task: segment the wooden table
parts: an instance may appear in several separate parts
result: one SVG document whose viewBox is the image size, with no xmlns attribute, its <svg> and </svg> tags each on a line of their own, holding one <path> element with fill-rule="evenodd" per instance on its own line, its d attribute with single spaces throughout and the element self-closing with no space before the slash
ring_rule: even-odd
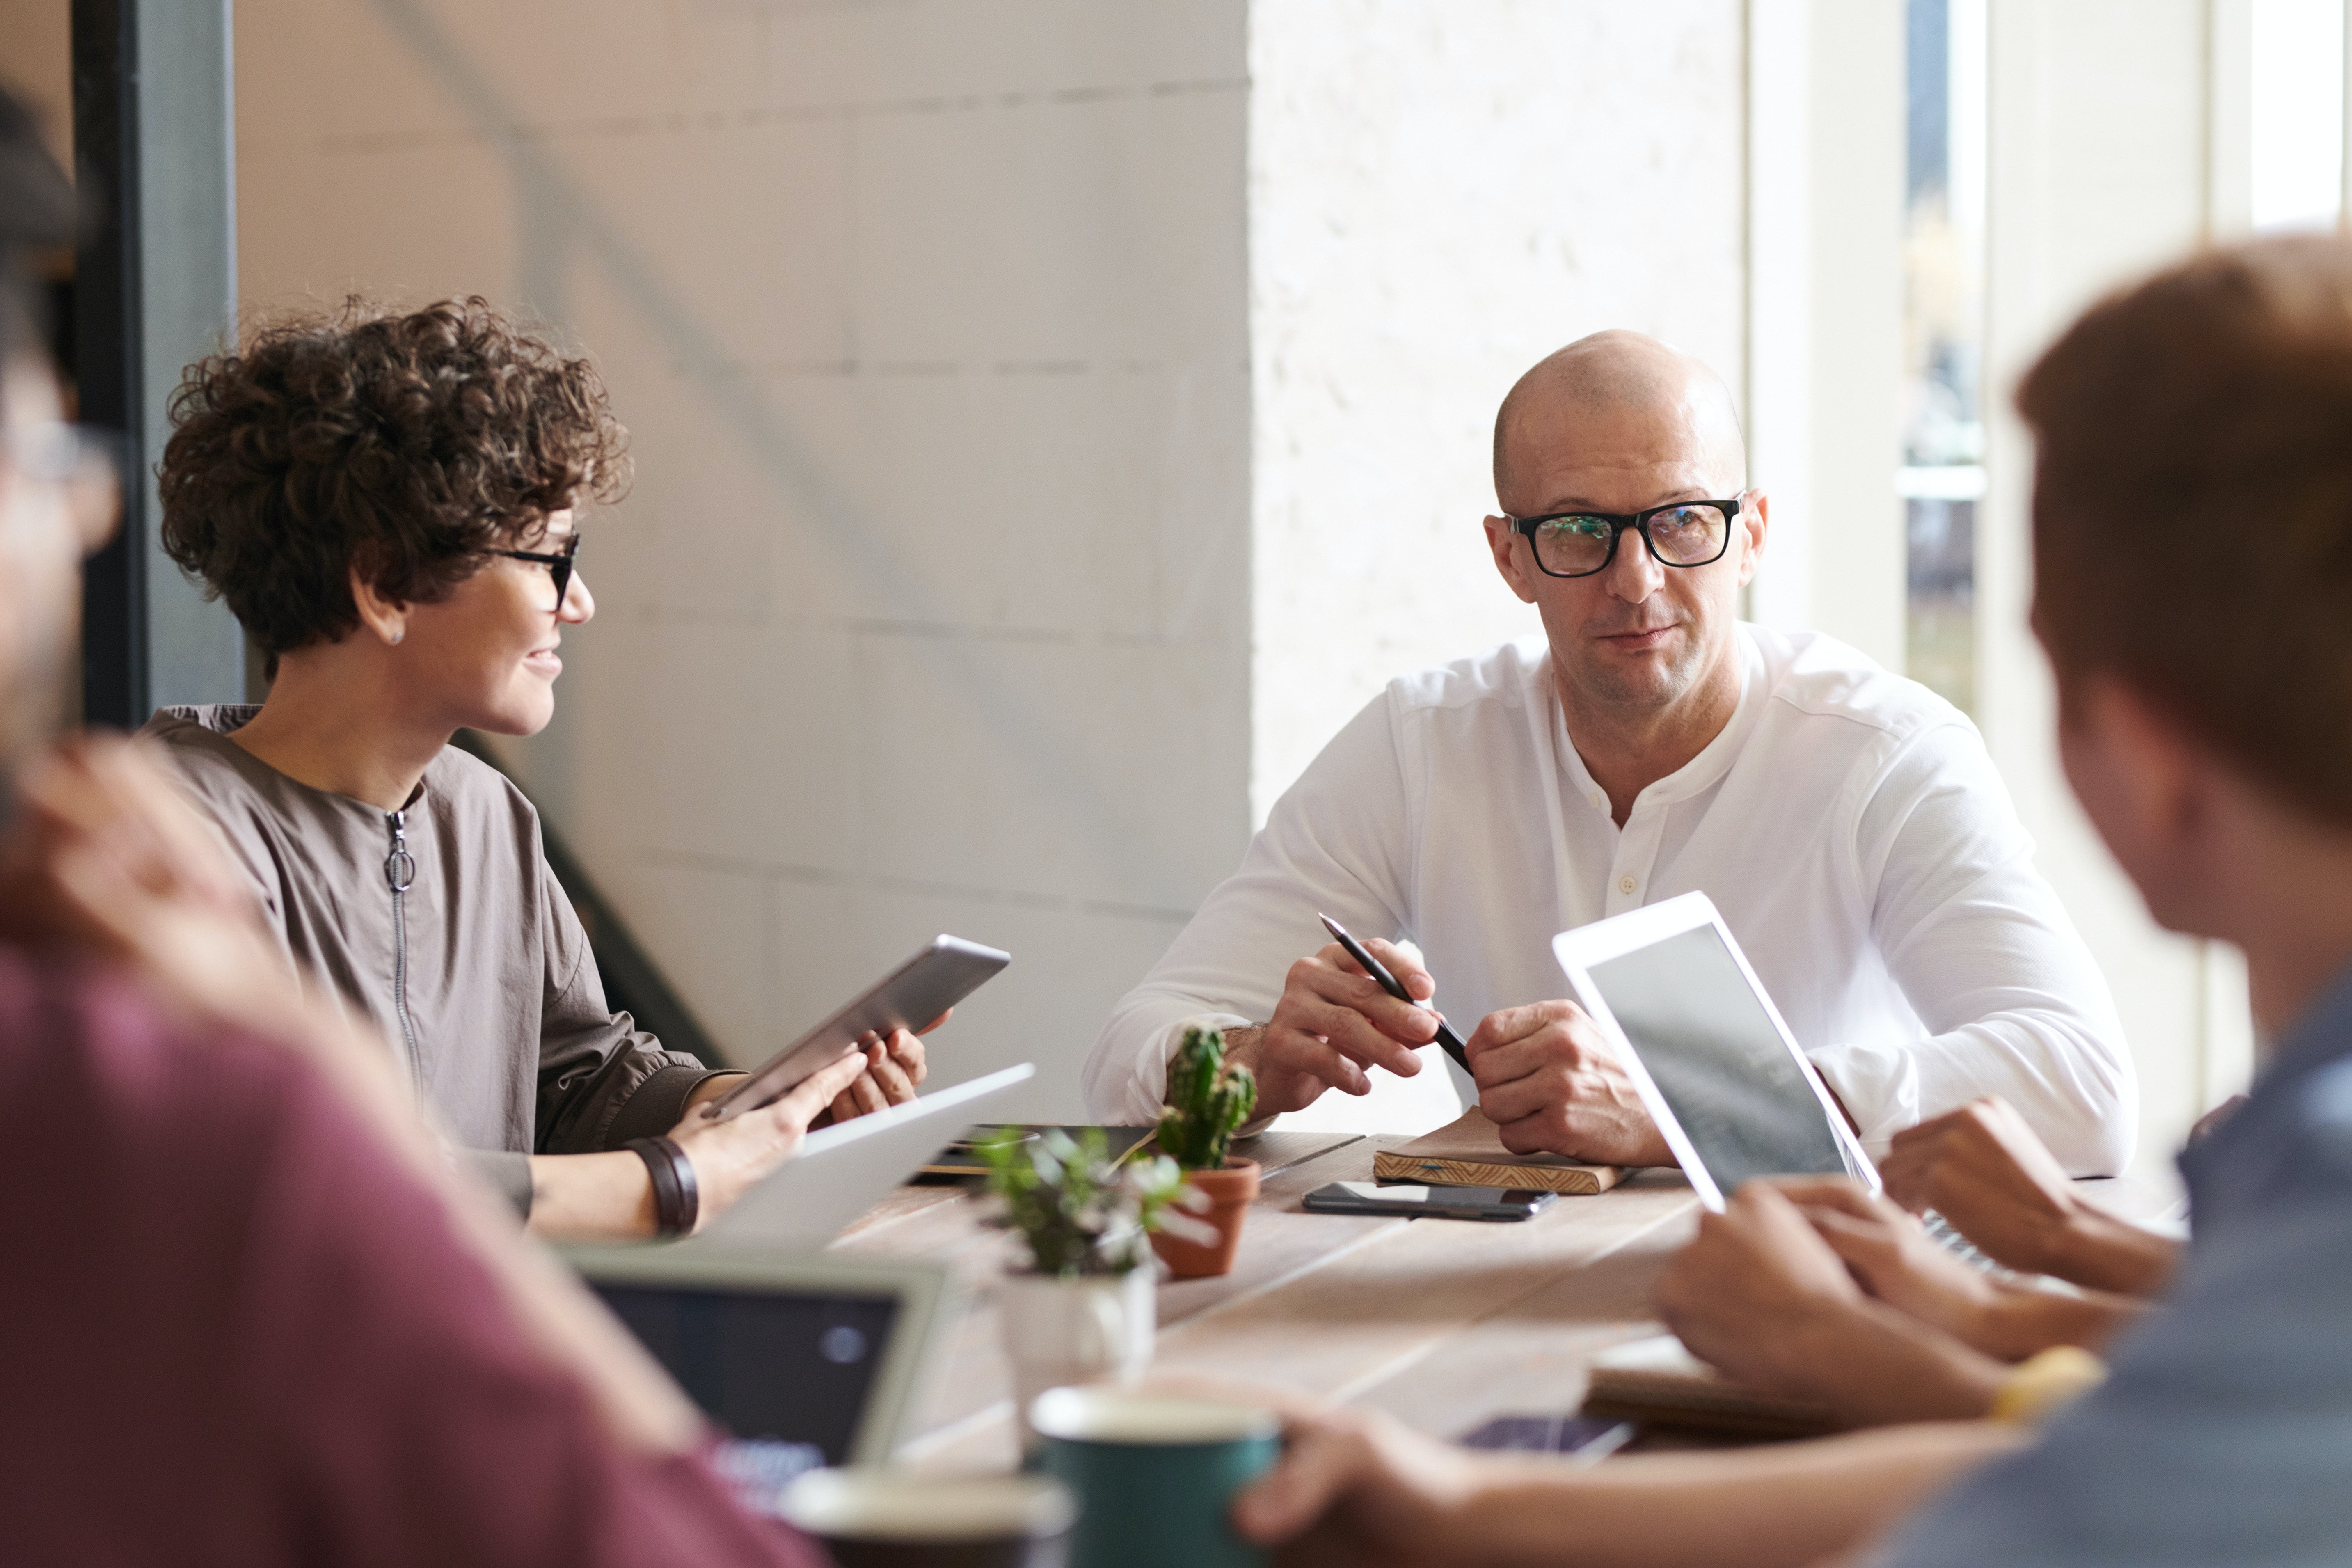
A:
<svg viewBox="0 0 2352 1568">
<path fill-rule="evenodd" d="M 1559 1415 L 1580 1405 L 1590 1358 L 1611 1344 L 1659 1331 L 1648 1303 L 1653 1280 L 1696 1225 L 1697 1200 L 1678 1171 L 1649 1171 L 1597 1197 L 1563 1197 L 1526 1222 L 1490 1223 L 1307 1214 L 1301 1197 L 1328 1181 L 1370 1181 L 1374 1152 L 1404 1138 L 1273 1132 L 1242 1151 L 1268 1167 L 1231 1275 L 1160 1285 L 1155 1370 L 1278 1385 L 1384 1410 L 1433 1436 L 1456 1438 L 1499 1415 Z M 1010 1371 L 1001 1350 L 993 1284 L 1021 1254 L 1018 1241 L 984 1225 L 986 1197 L 959 1186 L 903 1187 L 864 1216 L 832 1249 L 843 1256 L 942 1263 L 953 1273 L 963 1304 L 904 1458 L 924 1468 L 953 1471 L 1008 1468 L 1015 1458 Z M 2126 1183 L 2094 1183 L 2106 1206 L 2134 1216 L 2161 1205 Z"/>
<path fill-rule="evenodd" d="M 1155 1369 L 1275 1384 L 1385 1409 L 1433 1436 L 1456 1436 L 1498 1414 L 1560 1413 L 1581 1401 L 1586 1360 L 1602 1347 L 1654 1330 L 1646 1302 L 1651 1280 L 1693 1226 L 1697 1202 L 1678 1172 L 1652 1172 L 1599 1197 L 1563 1197 L 1528 1221 L 1505 1224 L 1307 1214 L 1303 1194 L 1330 1181 L 1370 1181 L 1374 1152 L 1404 1138 L 1275 1132 L 1241 1151 L 1269 1167 L 1231 1275 L 1160 1285 Z M 1016 1239 L 983 1226 L 985 1197 L 959 1187 L 906 1187 L 878 1205 L 833 1248 L 844 1256 L 944 1263 L 961 1289 L 963 1305 L 905 1458 L 929 1469 L 964 1470 L 1008 1467 L 1015 1458 L 1010 1370 L 1001 1352 L 993 1285 L 1021 1252 Z"/>
</svg>

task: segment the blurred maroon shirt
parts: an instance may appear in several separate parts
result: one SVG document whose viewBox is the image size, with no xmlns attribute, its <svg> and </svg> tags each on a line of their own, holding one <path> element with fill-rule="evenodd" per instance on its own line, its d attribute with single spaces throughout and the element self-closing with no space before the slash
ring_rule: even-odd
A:
<svg viewBox="0 0 2352 1568">
<path fill-rule="evenodd" d="M 758 1564 L 808 1568 L 824 1561 L 817 1547 L 743 1512 L 698 1459 L 636 1458 L 607 1441 L 584 1391 L 528 1344 L 487 1272 L 455 1241 L 436 1205 L 375 1143 L 306 1062 L 252 1038 L 201 1036 L 164 1019 L 130 985 L 93 971 L 0 946 L 0 1557 L 13 1563 L 290 1564 Z"/>
</svg>

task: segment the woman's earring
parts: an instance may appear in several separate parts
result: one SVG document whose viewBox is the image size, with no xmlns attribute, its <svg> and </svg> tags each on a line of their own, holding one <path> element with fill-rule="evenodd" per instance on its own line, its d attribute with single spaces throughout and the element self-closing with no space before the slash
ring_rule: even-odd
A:
<svg viewBox="0 0 2352 1568">
<path fill-rule="evenodd" d="M 404 631 L 396 630 L 390 637 L 390 642 L 395 645 L 399 644 L 404 636 Z"/>
</svg>

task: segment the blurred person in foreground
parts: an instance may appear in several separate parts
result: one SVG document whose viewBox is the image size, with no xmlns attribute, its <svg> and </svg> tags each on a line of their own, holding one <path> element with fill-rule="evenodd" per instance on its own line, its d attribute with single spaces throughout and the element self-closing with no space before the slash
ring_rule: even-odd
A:
<svg viewBox="0 0 2352 1568">
<path fill-rule="evenodd" d="M 264 703 L 161 710 L 141 733 L 163 749 L 226 843 L 289 958 L 320 977 L 397 1049 L 415 1091 L 540 1234 L 623 1238 L 698 1229 L 793 1152 L 806 1127 L 777 1104 L 719 1123 L 706 1113 L 742 1079 L 663 1046 L 609 1006 L 585 931 L 544 858 L 537 812 L 501 773 L 449 743 L 457 730 L 532 735 L 552 719 L 563 634 L 593 617 L 576 509 L 625 489 L 624 437 L 593 365 L 558 353 L 477 299 L 395 314 L 350 305 L 338 319 L 284 321 L 188 369 L 160 474 L 165 548 L 234 613 L 268 658 L 272 684 Z M 866 1070 L 818 1118 L 845 1119 L 912 1099 L 927 1070 L 922 1042 L 901 1029 L 866 1042 Z"/>
<path fill-rule="evenodd" d="M 2237 943 L 2247 954 L 2254 1013 L 2270 1047 L 2249 1101 L 2182 1156 L 2196 1226 L 2159 1307 L 2113 1342 L 2111 1375 L 2032 1433 L 2003 1422 L 1926 1423 L 1746 1453 L 1633 1457 L 1581 1471 L 1551 1462 L 1483 1460 L 1353 1414 L 1301 1415 L 1284 1462 L 1235 1505 L 1239 1526 L 1262 1541 L 1303 1537 L 1297 1561 L 1767 1564 L 1816 1562 L 1881 1538 L 1864 1562 L 1909 1568 L 2080 1563 L 2277 1564 L 2352 1561 L 2352 247 L 2315 237 L 2265 241 L 2198 256 L 2094 308 L 2045 354 L 2021 387 L 2019 407 L 2041 440 L 2034 508 L 2035 626 L 2058 676 L 2061 760 L 2093 823 L 2163 925 Z M 1750 1235 L 1748 1258 L 1794 1313 L 1857 1294 L 1846 1265 L 1780 1192 L 1745 1187 L 1717 1226 Z"/>
<path fill-rule="evenodd" d="M 0 1392 L 0 1555 L 16 1563 L 300 1563 L 819 1565 L 823 1554 L 787 1531 L 745 1515 L 698 1454 L 710 1435 L 673 1386 L 574 1281 L 521 1240 L 492 1194 L 455 1171 L 413 1114 L 382 1042 L 299 989 L 210 835 L 160 771 L 120 739 L 38 751 L 72 647 L 79 558 L 111 530 L 113 485 L 69 426 L 15 287 L 0 280 L 0 1341 L 10 1348 Z M 63 239 L 69 195 L 16 104 L 0 94 L 0 253 Z M 847 1060 L 811 1082 L 797 1113 L 812 1115 L 858 1070 Z"/>
<path fill-rule="evenodd" d="M 1516 598 L 1538 608 L 1543 633 L 1394 680 L 1337 734 L 1276 805 L 1234 875 L 1215 889 L 1151 973 L 1114 1008 L 1083 1069 L 1088 1106 L 1105 1121 L 1156 1117 L 1171 1055 L 1189 1026 L 1216 1024 L 1259 1081 L 1258 1111 L 1291 1126 L 1420 1133 L 1459 1115 L 1468 1089 L 1506 1149 L 1623 1165 L 1675 1163 L 1615 1052 L 1565 990 L 1551 942 L 1557 932 L 1699 889 L 1709 896 L 1867 1147 L 1982 1094 L 2003 1095 L 2076 1174 L 2113 1173 L 2129 1163 L 2137 1083 L 2105 981 L 2033 860 L 2032 847 L 1975 728 L 1952 704 L 1831 637 L 1740 622 L 1738 604 L 1769 542 L 1769 496 L 1748 481 L 1743 434 L 1727 388 L 1705 363 L 1639 333 L 1612 330 L 1570 343 L 1528 371 L 1497 409 L 1493 444 L 1496 512 L 1483 521 L 1491 564 Z M 1388 995 L 1321 932 L 1319 911 L 1349 927 L 1412 993 L 1453 1016 L 1465 1037 L 1465 1080 L 1433 1047 L 1437 1015 Z M 1337 516 L 1326 547 L 1337 563 L 1357 546 Z"/>
</svg>

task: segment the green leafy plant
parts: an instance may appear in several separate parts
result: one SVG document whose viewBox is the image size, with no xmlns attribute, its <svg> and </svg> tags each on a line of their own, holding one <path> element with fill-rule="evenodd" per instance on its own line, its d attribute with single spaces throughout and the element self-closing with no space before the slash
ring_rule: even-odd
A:
<svg viewBox="0 0 2352 1568">
<path fill-rule="evenodd" d="M 1224 1165 L 1233 1134 L 1250 1118 L 1257 1099 L 1254 1076 L 1246 1067 L 1225 1064 L 1222 1030 L 1188 1026 L 1168 1076 L 1171 1103 L 1165 1107 L 1156 1132 L 1160 1149 L 1185 1171 L 1221 1169 Z"/>
<path fill-rule="evenodd" d="M 1004 1205 L 1004 1223 L 1023 1234 L 1037 1274 L 1067 1278 L 1123 1274 L 1150 1261 L 1149 1233 L 1160 1227 L 1184 1187 L 1183 1173 L 1171 1159 L 1158 1157 L 1121 1163 L 1109 1157 L 1106 1137 L 1099 1128 L 1083 1129 L 1076 1139 L 1058 1129 L 1046 1129 L 1033 1138 L 1017 1127 L 1004 1127 L 977 1146 L 988 1171 L 988 1187 Z"/>
</svg>

